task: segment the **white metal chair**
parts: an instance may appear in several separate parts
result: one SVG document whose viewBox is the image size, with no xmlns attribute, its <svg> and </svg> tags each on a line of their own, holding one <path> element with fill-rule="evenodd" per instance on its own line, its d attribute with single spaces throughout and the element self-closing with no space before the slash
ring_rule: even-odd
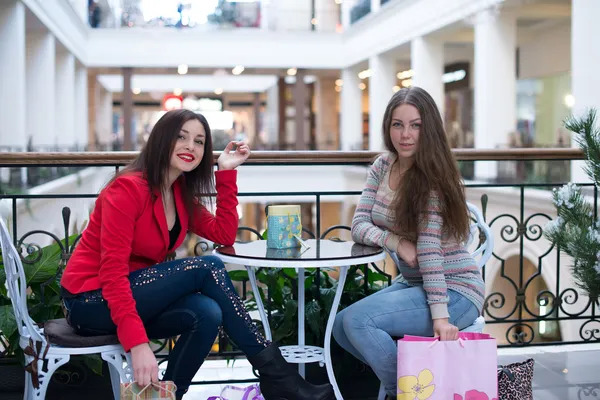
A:
<svg viewBox="0 0 600 400">
<path fill-rule="evenodd" d="M 475 221 L 471 223 L 468 241 L 464 244 L 468 248 L 472 247 L 475 239 L 479 239 L 481 233 L 485 240 L 471 253 L 476 262 L 478 267 L 482 268 L 490 258 L 493 252 L 494 240 L 492 232 L 490 228 L 484 220 L 483 216 L 479 209 L 472 204 L 467 202 L 467 207 L 472 216 Z M 461 330 L 461 332 L 473 332 L 482 333 L 485 326 L 485 320 L 483 316 L 479 316 L 473 324 Z M 386 395 L 384 386 L 380 385 L 378 400 L 384 400 Z M 390 256 L 397 266 L 400 262 L 395 252 L 389 252 Z"/>
<path fill-rule="evenodd" d="M 34 387 L 34 376 L 29 372 L 25 372 L 25 387 L 24 400 L 44 399 L 52 374 L 61 366 L 67 363 L 72 355 L 100 354 L 102 359 L 108 363 L 113 391 L 116 400 L 120 398 L 120 382 L 132 382 L 133 378 L 130 358 L 120 344 L 116 344 L 88 347 L 62 347 L 48 341 L 43 328 L 39 327 L 30 317 L 27 307 L 26 290 L 26 279 L 20 256 L 13 244 L 4 222 L 0 218 L 0 241 L 8 291 L 18 327 L 20 337 L 19 344 L 22 349 L 28 349 L 29 355 L 25 355 L 26 366 L 31 363 L 33 371 L 37 371 L 37 379 L 39 384 Z M 45 359 L 47 363 L 47 369 L 43 369 Z M 86 338 L 79 337 L 84 343 Z"/>
</svg>

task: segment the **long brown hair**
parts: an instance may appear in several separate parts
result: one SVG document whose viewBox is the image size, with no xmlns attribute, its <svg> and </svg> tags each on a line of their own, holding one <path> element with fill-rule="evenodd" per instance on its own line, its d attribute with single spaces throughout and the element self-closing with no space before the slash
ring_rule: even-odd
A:
<svg viewBox="0 0 600 400">
<path fill-rule="evenodd" d="M 177 139 L 184 124 L 188 121 L 195 119 L 199 121 L 203 127 L 206 135 L 204 142 L 204 153 L 200 163 L 193 171 L 183 173 L 185 184 L 181 186 L 183 198 L 189 215 L 193 213 L 193 206 L 196 201 L 205 201 L 214 193 L 213 154 L 213 148 L 210 127 L 205 117 L 201 114 L 184 109 L 169 111 L 162 116 L 153 127 L 146 144 L 135 160 L 118 173 L 113 180 L 120 175 L 135 172 L 141 172 L 152 190 L 161 190 L 166 180 L 170 166 L 171 157 Z"/>
<path fill-rule="evenodd" d="M 398 156 L 390 135 L 390 130 L 393 112 L 399 105 L 410 104 L 417 109 L 421 118 L 421 125 L 417 148 L 413 163 L 403 176 L 391 206 L 395 216 L 396 228 L 414 241 L 422 226 L 427 206 L 433 191 L 439 198 L 443 223 L 443 233 L 450 235 L 459 241 L 466 239 L 469 229 L 469 215 L 467 209 L 463 183 L 458 167 L 450 148 L 440 113 L 432 97 L 420 87 L 403 88 L 394 94 L 387 105 L 384 115 L 383 124 L 384 143 L 388 151 Z"/>
</svg>

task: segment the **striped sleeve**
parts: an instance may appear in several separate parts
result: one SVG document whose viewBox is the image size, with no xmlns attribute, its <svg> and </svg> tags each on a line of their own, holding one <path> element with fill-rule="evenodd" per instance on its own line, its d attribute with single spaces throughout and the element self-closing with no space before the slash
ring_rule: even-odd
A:
<svg viewBox="0 0 600 400">
<path fill-rule="evenodd" d="M 381 156 L 374 162 L 369 171 L 366 183 L 354 214 L 351 231 L 353 240 L 358 243 L 373 246 L 384 247 L 391 251 L 395 251 L 400 240 L 399 236 L 374 224 L 372 216 L 373 207 L 376 201 L 382 201 L 376 197 L 383 177 L 385 174 L 385 169 L 388 165 L 385 156 Z"/>
<path fill-rule="evenodd" d="M 439 198 L 434 192 L 428 202 L 427 208 L 424 214 L 417 242 L 417 258 L 423 281 L 423 287 L 426 293 L 427 299 L 433 319 L 449 318 L 447 303 L 448 305 L 448 300 L 447 285 L 444 273 L 442 247 L 442 235 L 443 219 L 441 213 L 441 206 Z"/>
</svg>

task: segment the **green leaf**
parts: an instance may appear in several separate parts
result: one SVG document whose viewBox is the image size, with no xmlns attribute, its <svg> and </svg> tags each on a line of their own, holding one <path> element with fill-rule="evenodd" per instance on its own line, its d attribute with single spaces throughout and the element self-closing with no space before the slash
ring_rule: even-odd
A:
<svg viewBox="0 0 600 400">
<path fill-rule="evenodd" d="M 373 284 L 376 282 L 387 282 L 387 278 L 384 274 L 372 271 L 369 271 L 369 273 L 368 280 L 369 284 Z"/>
<path fill-rule="evenodd" d="M 41 249 L 41 259 L 32 263 L 23 262 L 24 270 L 28 286 L 32 284 L 45 282 L 55 276 L 57 272 L 62 252 L 58 244 L 52 244 Z M 39 256 L 39 251 L 29 255 L 24 259 L 27 261 L 32 261 Z"/>
<path fill-rule="evenodd" d="M 228 271 L 229 276 L 232 281 L 245 281 L 249 280 L 248 274 L 247 270 L 235 270 L 231 271 Z"/>
<path fill-rule="evenodd" d="M 324 304 L 326 312 L 330 311 L 333 303 L 336 292 L 336 288 L 332 287 L 333 288 L 321 288 L 320 291 L 321 298 Z"/>
<path fill-rule="evenodd" d="M 7 289 L 5 284 L 6 282 L 6 275 L 3 264 L 2 267 L 0 269 L 0 296 L 7 297 L 8 297 Z"/>
<path fill-rule="evenodd" d="M 103 362 L 103 361 L 99 354 L 92 354 L 90 355 L 83 355 L 83 360 L 85 364 L 86 365 L 95 373 L 98 375 L 102 376 Z"/>
<path fill-rule="evenodd" d="M 14 315 L 12 305 L 6 305 L 4 306 L 0 306 L 0 330 L 3 336 L 10 338 L 18 329 L 17 323 Z"/>
<path fill-rule="evenodd" d="M 291 278 L 296 279 L 297 279 L 297 274 L 295 268 L 283 268 L 282 270 L 284 274 Z"/>
<path fill-rule="evenodd" d="M 310 330 L 318 337 L 321 335 L 321 307 L 317 301 L 313 300 L 306 305 L 305 310 L 305 318 L 308 324 Z"/>
</svg>

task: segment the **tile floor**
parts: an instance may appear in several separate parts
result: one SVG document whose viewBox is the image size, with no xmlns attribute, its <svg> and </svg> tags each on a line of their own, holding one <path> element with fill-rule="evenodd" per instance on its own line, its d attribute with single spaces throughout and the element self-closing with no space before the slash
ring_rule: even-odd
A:
<svg viewBox="0 0 600 400">
<path fill-rule="evenodd" d="M 535 359 L 533 392 L 535 400 L 600 400 L 600 344 L 583 344 L 546 347 L 499 349 L 499 364 L 505 364 L 524 360 L 531 357 Z M 202 368 L 195 380 L 249 379 L 253 377 L 250 366 L 246 360 L 237 360 L 233 366 L 227 366 L 225 361 L 208 361 Z M 218 395 L 224 385 L 194 385 L 185 397 L 186 400 L 205 400 L 209 397 Z M 237 386 L 245 386 L 249 384 L 237 384 Z"/>
<path fill-rule="evenodd" d="M 526 359 L 531 357 L 535 359 L 533 391 L 534 400 L 600 400 L 600 343 L 588 344 L 569 345 L 545 347 L 541 346 L 528 349 L 499 349 L 499 363 L 505 364 Z"/>
</svg>

